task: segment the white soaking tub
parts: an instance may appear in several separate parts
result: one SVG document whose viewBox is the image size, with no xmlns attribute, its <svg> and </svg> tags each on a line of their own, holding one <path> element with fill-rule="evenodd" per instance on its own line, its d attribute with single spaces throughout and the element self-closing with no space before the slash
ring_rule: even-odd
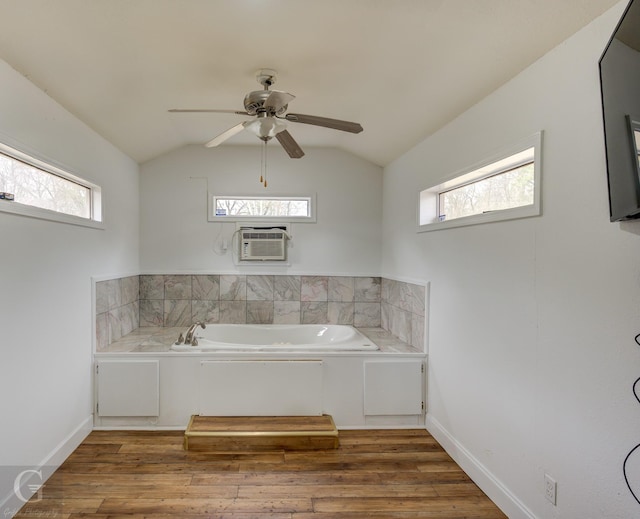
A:
<svg viewBox="0 0 640 519">
<path fill-rule="evenodd" d="M 171 350 L 181 352 L 242 351 L 270 351 L 277 352 L 314 351 L 374 351 L 379 349 L 377 345 L 352 326 L 342 325 L 326 325 L 304 324 L 299 325 L 255 324 L 207 324 L 205 329 L 198 327 L 195 334 L 198 342 L 196 346 L 181 344 L 173 344 Z"/>
</svg>

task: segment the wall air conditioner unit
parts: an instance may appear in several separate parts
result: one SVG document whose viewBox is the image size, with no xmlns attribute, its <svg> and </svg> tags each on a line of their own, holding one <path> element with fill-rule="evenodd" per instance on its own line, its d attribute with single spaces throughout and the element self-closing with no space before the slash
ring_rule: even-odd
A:
<svg viewBox="0 0 640 519">
<path fill-rule="evenodd" d="M 254 227 L 250 228 L 241 228 L 240 233 L 240 261 L 286 261 L 287 239 L 290 237 L 284 228 L 274 227 L 268 227 L 261 228 Z"/>
</svg>

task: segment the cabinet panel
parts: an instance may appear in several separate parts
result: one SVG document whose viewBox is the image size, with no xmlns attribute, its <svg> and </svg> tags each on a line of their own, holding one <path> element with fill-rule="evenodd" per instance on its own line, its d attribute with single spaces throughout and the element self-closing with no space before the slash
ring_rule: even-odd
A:
<svg viewBox="0 0 640 519">
<path fill-rule="evenodd" d="M 319 415 L 323 413 L 323 361 L 202 361 L 200 373 L 200 416 L 252 416 Z"/>
<path fill-rule="evenodd" d="M 423 363 L 419 360 L 408 360 L 406 361 L 369 361 L 364 363 L 364 415 L 422 415 L 423 389 Z"/>
<path fill-rule="evenodd" d="M 104 360 L 97 362 L 97 413 L 99 417 L 155 416 L 159 416 L 159 360 L 153 360 L 111 361 Z"/>
</svg>

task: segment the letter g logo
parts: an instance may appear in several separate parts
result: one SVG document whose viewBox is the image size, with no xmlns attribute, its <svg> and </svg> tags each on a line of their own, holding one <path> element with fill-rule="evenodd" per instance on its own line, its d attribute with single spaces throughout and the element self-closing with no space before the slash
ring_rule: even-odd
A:
<svg viewBox="0 0 640 519">
<path fill-rule="evenodd" d="M 27 469 L 17 475 L 14 481 L 14 493 L 24 503 L 28 502 L 31 496 L 25 497 L 22 492 L 23 483 L 26 479 L 28 489 L 34 494 L 37 492 L 38 496 L 37 500 L 42 499 L 42 488 L 43 478 L 41 470 Z M 39 482 L 30 483 L 28 482 L 34 475 L 39 478 Z"/>
</svg>

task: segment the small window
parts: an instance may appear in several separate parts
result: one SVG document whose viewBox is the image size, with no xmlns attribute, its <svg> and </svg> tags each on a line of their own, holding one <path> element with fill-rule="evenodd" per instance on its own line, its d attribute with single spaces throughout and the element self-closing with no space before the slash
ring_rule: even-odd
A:
<svg viewBox="0 0 640 519">
<path fill-rule="evenodd" d="M 101 203 L 100 188 L 77 177 L 60 168 L 3 144 L 0 144 L 0 199 L 2 199 L 0 210 L 48 220 L 98 227 L 101 220 Z"/>
<path fill-rule="evenodd" d="M 253 220 L 278 221 L 282 220 L 291 221 L 302 221 L 311 222 L 315 221 L 314 204 L 314 197 L 310 196 L 275 197 L 231 196 L 211 195 L 210 201 L 209 221 L 235 221 L 249 219 Z"/>
<path fill-rule="evenodd" d="M 448 180 L 421 192 L 419 203 L 419 231 L 425 231 L 540 215 L 540 157 L 541 133 L 536 135 L 475 167 L 457 174 Z"/>
</svg>

